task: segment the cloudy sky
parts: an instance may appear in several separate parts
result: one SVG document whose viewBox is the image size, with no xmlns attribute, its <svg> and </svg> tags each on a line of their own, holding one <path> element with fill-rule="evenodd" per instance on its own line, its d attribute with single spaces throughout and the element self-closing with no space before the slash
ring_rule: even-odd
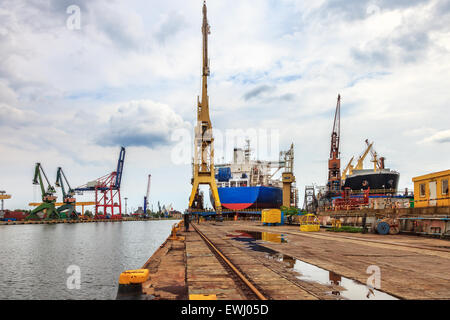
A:
<svg viewBox="0 0 450 320">
<path fill-rule="evenodd" d="M 295 171 L 301 195 L 305 184 L 325 185 L 332 122 L 337 95 L 342 94 L 341 132 L 341 156 L 343 164 L 363 151 L 365 138 L 375 142 L 375 151 L 387 158 L 387 166 L 401 172 L 400 188 L 412 188 L 411 177 L 434 171 L 450 169 L 450 0 L 328 0 L 316 1 L 284 0 L 210 0 L 208 6 L 211 29 L 210 46 L 211 74 L 209 89 L 211 116 L 214 128 L 223 131 L 242 128 L 278 130 L 280 149 L 287 149 L 292 141 L 295 145 Z M 98 0 L 0 0 L 0 189 L 12 194 L 13 198 L 5 203 L 7 208 L 27 208 L 28 202 L 39 200 L 39 191 L 32 184 L 34 163 L 41 162 L 53 184 L 57 166 L 62 166 L 72 186 L 78 186 L 114 170 L 121 144 L 127 147 L 122 189 L 130 208 L 142 205 L 148 174 L 152 174 L 151 202 L 155 207 L 158 200 L 183 211 L 187 206 L 190 189 L 191 167 L 189 161 L 175 161 L 174 154 L 178 132 L 191 132 L 196 119 L 196 100 L 200 90 L 201 58 L 201 0 L 151 0 L 114 1 Z M 66 11 L 71 4 L 80 7 L 80 29 L 73 22 L 73 11 Z"/>
</svg>

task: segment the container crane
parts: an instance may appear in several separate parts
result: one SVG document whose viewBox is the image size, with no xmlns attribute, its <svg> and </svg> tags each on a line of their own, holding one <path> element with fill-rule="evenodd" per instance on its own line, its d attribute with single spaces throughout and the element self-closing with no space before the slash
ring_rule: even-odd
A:
<svg viewBox="0 0 450 320">
<path fill-rule="evenodd" d="M 41 204 L 33 210 L 30 213 L 26 218 L 26 220 L 39 220 L 42 218 L 37 214 L 41 213 L 48 220 L 61 218 L 59 214 L 55 208 L 55 204 L 57 197 L 54 195 L 56 192 L 55 188 L 51 185 L 40 163 L 36 163 L 34 176 L 33 183 L 35 185 L 40 185 L 41 192 L 42 196 L 42 204 Z M 47 190 L 45 187 L 42 177 L 43 175 L 47 184 Z"/>
<path fill-rule="evenodd" d="M 120 192 L 121 181 L 122 177 L 125 157 L 125 148 L 121 147 L 116 171 L 110 173 L 75 189 L 76 192 L 82 193 L 85 191 L 90 191 L 95 192 L 95 219 L 102 219 L 109 218 L 108 214 L 110 209 L 111 219 L 122 219 L 122 212 Z M 117 208 L 119 212 L 118 214 L 113 213 L 115 208 Z M 100 213 L 99 209 L 102 209 L 102 214 L 98 214 Z"/>
<path fill-rule="evenodd" d="M 212 126 L 209 113 L 209 99 L 207 89 L 207 83 L 210 73 L 208 53 L 208 36 L 210 33 L 210 27 L 208 23 L 206 1 L 203 2 L 203 22 L 202 26 L 203 44 L 203 61 L 202 84 L 202 95 L 201 102 L 198 97 L 197 110 L 197 125 L 195 129 L 195 138 L 194 147 L 195 151 L 193 165 L 192 191 L 189 200 L 189 209 L 192 210 L 194 202 L 198 197 L 199 185 L 209 185 L 213 196 L 215 209 L 218 216 L 222 214 L 222 208 L 215 179 L 214 156 L 214 140 L 212 132 Z"/>
<path fill-rule="evenodd" d="M 339 149 L 340 143 L 340 113 L 341 97 L 339 93 L 337 100 L 336 108 L 333 128 L 331 136 L 331 142 L 330 155 L 328 163 L 328 180 L 327 187 L 328 193 L 333 194 L 338 194 L 341 190 L 341 184 L 340 161 L 340 153 Z"/>
<path fill-rule="evenodd" d="M 147 216 L 147 210 L 149 202 L 150 187 L 151 183 L 151 174 L 148 175 L 148 180 L 146 196 L 144 198 L 144 216 Z"/>
<path fill-rule="evenodd" d="M 76 210 L 76 199 L 74 198 L 75 190 L 71 188 L 71 187 L 61 167 L 58 166 L 56 179 L 55 186 L 61 188 L 63 199 L 63 205 L 57 208 L 57 211 L 61 217 L 72 219 L 78 219 L 79 214 Z M 64 185 L 64 181 L 67 187 L 67 191 Z"/>
</svg>

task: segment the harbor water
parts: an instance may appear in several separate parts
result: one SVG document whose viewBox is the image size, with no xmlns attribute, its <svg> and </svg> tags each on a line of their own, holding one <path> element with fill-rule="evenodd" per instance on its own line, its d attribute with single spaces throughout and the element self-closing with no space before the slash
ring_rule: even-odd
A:
<svg viewBox="0 0 450 320">
<path fill-rule="evenodd" d="M 144 221 L 112 223 L 63 224 L 45 225 L 13 225 L 0 227 L 0 300 L 9 299 L 33 299 L 44 300 L 51 299 L 96 300 L 115 299 L 117 292 L 119 274 L 125 270 L 140 268 L 166 239 L 170 233 L 172 225 L 178 221 L 171 220 L 162 220 L 160 221 Z"/>
</svg>

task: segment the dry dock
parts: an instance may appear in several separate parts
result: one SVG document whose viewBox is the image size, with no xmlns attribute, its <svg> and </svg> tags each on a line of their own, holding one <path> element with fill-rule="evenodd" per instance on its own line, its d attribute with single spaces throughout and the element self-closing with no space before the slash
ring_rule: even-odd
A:
<svg viewBox="0 0 450 320">
<path fill-rule="evenodd" d="M 297 226 L 263 227 L 260 222 L 240 221 L 206 222 L 191 225 L 188 233 L 182 228 L 177 232 L 178 240 L 167 240 L 143 266 L 150 271 L 149 280 L 142 285 L 145 299 L 180 299 L 199 298 L 193 295 L 204 295 L 221 300 L 245 300 L 268 299 L 280 300 L 393 299 L 450 299 L 450 245 L 449 241 L 414 236 L 337 233 L 323 231 L 314 233 L 301 233 Z M 369 291 L 366 283 L 374 267 L 379 268 L 381 288 Z"/>
</svg>

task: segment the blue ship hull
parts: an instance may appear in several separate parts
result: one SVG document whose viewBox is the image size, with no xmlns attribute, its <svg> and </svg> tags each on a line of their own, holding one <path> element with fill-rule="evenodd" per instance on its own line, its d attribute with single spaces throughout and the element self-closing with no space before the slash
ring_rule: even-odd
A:
<svg viewBox="0 0 450 320">
<path fill-rule="evenodd" d="M 228 187 L 218 188 L 219 197 L 223 208 L 233 210 L 255 209 L 278 208 L 282 205 L 282 189 L 277 187 L 255 186 L 257 187 Z M 211 203 L 215 203 L 210 192 Z"/>
</svg>

